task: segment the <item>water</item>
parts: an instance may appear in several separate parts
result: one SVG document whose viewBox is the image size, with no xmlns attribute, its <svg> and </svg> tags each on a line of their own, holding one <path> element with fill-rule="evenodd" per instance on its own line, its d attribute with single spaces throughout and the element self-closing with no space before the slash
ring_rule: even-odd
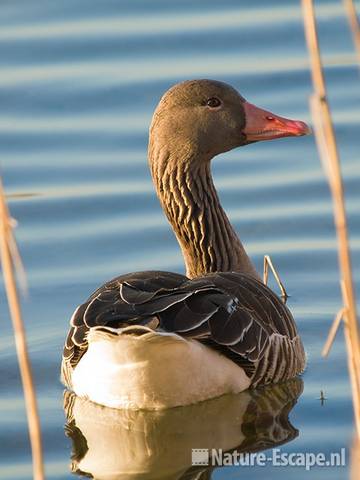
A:
<svg viewBox="0 0 360 480">
<path fill-rule="evenodd" d="M 68 479 L 71 443 L 63 431 L 62 387 L 59 381 L 59 365 L 64 337 L 73 308 L 101 283 L 122 272 L 150 269 L 183 271 L 183 262 L 175 240 L 155 197 L 146 161 L 147 131 L 153 110 L 162 92 L 181 79 L 201 77 L 214 78 L 232 83 L 249 100 L 279 114 L 309 121 L 308 102 L 311 85 L 298 1 L 242 0 L 168 2 L 164 0 L 115 1 L 63 0 L 2 0 L 0 14 L 0 141 L 1 167 L 11 211 L 19 224 L 16 234 L 28 275 L 30 294 L 23 304 L 30 351 L 36 382 L 43 430 L 47 479 Z M 304 377 L 304 390 L 290 414 L 289 442 L 281 447 L 284 452 L 314 451 L 326 453 L 350 446 L 353 432 L 351 405 L 344 344 L 340 333 L 328 360 L 321 359 L 320 352 L 333 317 L 341 305 L 335 241 L 330 198 L 312 136 L 253 145 L 218 157 L 213 164 L 215 181 L 224 206 L 260 270 L 264 253 L 271 254 L 291 295 L 289 302 L 298 324 L 308 353 L 308 367 Z M 358 159 L 359 99 L 359 78 L 352 45 L 340 1 L 317 1 L 320 36 L 346 187 L 355 280 L 360 281 L 360 224 L 358 215 L 360 172 Z M 31 479 L 31 460 L 26 429 L 26 420 L 10 322 L 4 300 L 1 313 L 0 364 L 0 478 L 9 479 Z M 315 468 L 309 473 L 300 468 L 226 467 L 213 470 L 213 479 L 250 478 L 337 479 L 348 478 L 348 468 Z M 163 470 L 149 454 L 155 471 L 148 478 L 156 478 Z M 156 446 L 170 440 L 155 429 Z M 233 421 L 242 428 L 241 407 Z M 198 415 L 189 410 L 186 426 Z M 209 416 L 216 437 L 217 418 Z M 327 398 L 322 406 L 319 398 L 322 389 Z M 106 467 L 96 460 L 95 464 L 105 474 Z M 235 401 L 250 401 L 246 396 Z"/>
</svg>

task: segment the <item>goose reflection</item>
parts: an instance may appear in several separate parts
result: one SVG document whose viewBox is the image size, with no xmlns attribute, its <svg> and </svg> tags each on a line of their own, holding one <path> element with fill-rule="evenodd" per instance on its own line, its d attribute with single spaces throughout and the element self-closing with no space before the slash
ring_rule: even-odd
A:
<svg viewBox="0 0 360 480">
<path fill-rule="evenodd" d="M 194 405 L 158 411 L 142 411 L 118 410 L 100 406 L 69 392 L 65 392 L 64 407 L 67 420 L 65 431 L 72 441 L 71 472 L 101 480 L 200 479 L 209 479 L 211 475 L 211 467 L 191 467 L 191 454 L 193 448 L 222 449 L 223 451 L 254 452 L 281 445 L 297 437 L 298 431 L 289 421 L 289 414 L 302 392 L 303 386 L 302 380 L 297 378 L 286 383 L 270 386 L 255 390 L 248 390 L 236 395 L 228 395 Z"/>
</svg>

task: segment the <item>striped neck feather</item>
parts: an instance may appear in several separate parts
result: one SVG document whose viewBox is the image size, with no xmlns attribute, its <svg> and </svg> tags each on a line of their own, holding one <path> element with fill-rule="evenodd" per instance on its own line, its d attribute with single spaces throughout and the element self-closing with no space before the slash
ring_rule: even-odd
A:
<svg viewBox="0 0 360 480">
<path fill-rule="evenodd" d="M 194 158 L 190 155 L 173 155 L 165 149 L 160 149 L 156 151 L 150 144 L 149 155 L 150 166 L 155 187 L 163 209 L 175 233 L 181 248 L 185 262 L 187 277 L 192 278 L 216 271 L 234 271 L 247 273 L 259 279 L 259 277 L 239 238 L 230 223 L 220 203 L 212 178 L 210 167 L 210 161 Z"/>
</svg>

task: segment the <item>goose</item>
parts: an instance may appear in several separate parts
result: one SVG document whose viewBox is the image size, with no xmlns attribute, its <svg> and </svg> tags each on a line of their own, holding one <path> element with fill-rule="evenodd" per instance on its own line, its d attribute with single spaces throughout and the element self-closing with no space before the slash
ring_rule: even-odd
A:
<svg viewBox="0 0 360 480">
<path fill-rule="evenodd" d="M 212 178 L 210 165 L 212 158 L 224 152 L 259 141 L 310 134 L 310 128 L 303 122 L 283 118 L 250 103 L 228 84 L 213 80 L 202 79 L 185 81 L 175 85 L 163 95 L 154 113 L 150 128 L 148 156 L 153 182 L 163 210 L 175 233 L 185 261 L 186 275 L 161 271 L 147 271 L 125 274 L 108 281 L 94 292 L 72 315 L 62 357 L 61 379 L 65 386 L 77 395 L 107 407 L 138 410 L 155 410 L 187 405 L 266 384 L 285 381 L 302 373 L 305 366 L 305 351 L 292 315 L 282 300 L 264 284 L 220 204 Z"/>
</svg>

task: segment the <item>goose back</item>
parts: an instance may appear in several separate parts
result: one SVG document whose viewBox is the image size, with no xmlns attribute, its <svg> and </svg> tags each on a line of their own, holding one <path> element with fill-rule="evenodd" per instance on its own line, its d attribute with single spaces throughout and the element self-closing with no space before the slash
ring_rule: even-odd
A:
<svg viewBox="0 0 360 480">
<path fill-rule="evenodd" d="M 219 352 L 243 368 L 250 379 L 253 386 L 286 380 L 302 372 L 305 365 L 305 356 L 303 346 L 290 311 L 277 295 L 265 285 L 250 275 L 232 272 L 213 273 L 191 280 L 182 275 L 168 272 L 149 271 L 122 275 L 106 283 L 92 294 L 86 302 L 78 307 L 73 314 L 63 353 L 62 378 L 65 384 L 71 388 L 71 374 L 88 348 L 88 334 L 90 329 L 103 330 L 116 336 L 120 330 L 132 326 L 135 335 L 137 326 L 147 326 L 153 329 L 174 333 L 189 339 L 194 339 Z"/>
</svg>

